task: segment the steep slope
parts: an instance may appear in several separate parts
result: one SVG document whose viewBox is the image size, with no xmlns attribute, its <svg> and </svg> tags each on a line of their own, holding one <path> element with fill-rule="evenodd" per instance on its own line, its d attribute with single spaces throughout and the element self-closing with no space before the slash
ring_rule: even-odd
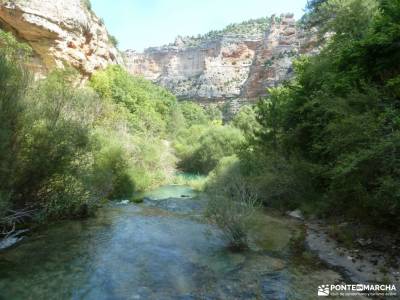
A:
<svg viewBox="0 0 400 300">
<path fill-rule="evenodd" d="M 54 68 L 70 65 L 77 69 L 84 77 L 88 76 L 98 69 L 102 69 L 110 64 L 122 64 L 123 60 L 116 48 L 111 43 L 106 29 L 99 18 L 91 11 L 88 2 L 80 0 L 14 0 L 12 1 L 0 1 L 0 24 L 2 29 L 14 33 L 20 40 L 28 43 L 34 51 L 36 56 L 31 67 L 37 72 L 46 72 Z"/>
<path fill-rule="evenodd" d="M 280 17 L 263 18 L 229 26 L 220 32 L 212 32 L 204 36 L 184 38 L 178 37 L 174 44 L 156 48 L 148 48 L 141 54 L 129 49 L 125 54 L 125 58 L 128 69 L 132 74 L 141 75 L 156 82 L 169 89 L 180 98 L 186 98 L 209 102 L 222 102 L 228 99 L 232 101 L 253 100 L 265 95 L 267 87 L 272 87 L 290 77 L 292 70 L 291 66 L 292 58 L 302 53 L 310 53 L 313 48 L 312 37 L 298 27 L 292 14 L 287 14 Z"/>
</svg>

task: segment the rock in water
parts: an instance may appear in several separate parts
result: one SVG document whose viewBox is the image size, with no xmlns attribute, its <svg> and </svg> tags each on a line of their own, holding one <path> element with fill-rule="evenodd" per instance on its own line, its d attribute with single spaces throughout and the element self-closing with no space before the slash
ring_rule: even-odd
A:
<svg viewBox="0 0 400 300">
<path fill-rule="evenodd" d="M 26 229 L 24 230 L 18 230 L 16 231 L 12 234 L 5 238 L 1 239 L 0 240 L 0 250 L 2 250 L 10 247 L 21 241 L 24 237 L 20 235 L 28 231 L 30 231 Z"/>
<path fill-rule="evenodd" d="M 295 209 L 297 210 L 287 212 L 287 215 L 294 218 L 301 220 L 304 220 L 304 217 L 302 213 L 299 209 Z"/>
</svg>

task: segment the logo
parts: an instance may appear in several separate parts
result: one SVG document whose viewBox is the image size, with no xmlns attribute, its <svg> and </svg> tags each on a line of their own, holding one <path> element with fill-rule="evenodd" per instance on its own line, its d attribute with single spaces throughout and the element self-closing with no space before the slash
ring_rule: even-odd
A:
<svg viewBox="0 0 400 300">
<path fill-rule="evenodd" d="M 321 285 L 319 286 L 318 287 L 318 296 L 329 296 L 330 292 L 330 288 L 329 285 Z"/>
<path fill-rule="evenodd" d="M 326 284 L 318 286 L 317 295 L 320 296 L 334 296 L 332 297 L 341 296 L 347 296 L 345 297 L 354 296 L 365 296 L 369 297 L 396 296 L 397 292 L 396 285 L 392 284 L 345 284 Z"/>
</svg>

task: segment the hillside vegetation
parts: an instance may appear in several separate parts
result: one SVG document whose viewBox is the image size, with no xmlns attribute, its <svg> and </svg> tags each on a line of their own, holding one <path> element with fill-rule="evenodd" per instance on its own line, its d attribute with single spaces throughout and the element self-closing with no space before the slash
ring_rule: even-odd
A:
<svg viewBox="0 0 400 300">
<path fill-rule="evenodd" d="M 311 57 L 301 57 L 294 62 L 295 77 L 281 86 L 269 90 L 269 96 L 254 107 L 244 106 L 230 123 L 223 124 L 221 112 L 216 108 L 205 109 L 190 101 L 178 102 L 174 95 L 146 80 L 131 76 L 119 66 L 113 66 L 94 74 L 85 87 L 77 88 L 72 70 L 55 71 L 45 79 L 33 81 L 23 66 L 24 57 L 29 55 L 29 48 L 19 43 L 9 34 L 1 33 L 0 74 L 0 219 L 5 227 L 9 226 L 21 211 L 39 220 L 85 216 L 104 199 L 131 198 L 135 192 L 173 181 L 175 170 L 208 176 L 204 189 L 211 195 L 212 205 L 208 213 L 213 221 L 225 225 L 226 210 L 246 216 L 241 208 L 248 207 L 251 213 L 259 203 L 284 210 L 299 208 L 308 215 L 344 219 L 396 231 L 400 223 L 400 15 L 400 0 L 351 0 L 347 1 L 319 0 L 310 3 L 302 25 L 317 28 L 323 45 L 319 54 Z M 241 32 L 241 28 L 265 26 L 267 19 L 229 27 L 228 32 Z M 237 223 L 224 228 L 239 230 L 240 244 L 245 243 L 245 229 Z M 232 219 L 251 223 L 247 217 Z M 240 203 L 233 206 L 226 199 Z"/>
<path fill-rule="evenodd" d="M 9 34 L 2 32 L 1 37 L 2 46 L 0 56 L 1 79 L 0 110 L 1 129 L 0 134 L 0 194 L 1 218 L 12 224 L 17 211 L 27 211 L 27 215 L 39 220 L 56 219 L 68 217 L 85 216 L 104 199 L 114 199 L 131 198 L 134 191 L 143 190 L 162 184 L 170 180 L 176 159 L 171 151 L 166 140 L 174 135 L 176 130 L 175 125 L 181 114 L 175 97 L 165 90 L 143 79 L 130 77 L 120 66 L 113 66 L 94 75 L 85 87 L 78 88 L 75 83 L 78 75 L 73 70 L 53 71 L 44 79 L 34 81 L 24 67 L 24 59 L 30 55 L 29 47 L 19 43 Z"/>
<path fill-rule="evenodd" d="M 304 25 L 317 26 L 321 37 L 327 37 L 326 33 L 330 33 L 320 54 L 312 57 L 302 57 L 295 62 L 295 78 L 282 86 L 270 90 L 267 98 L 259 103 L 255 109 L 256 117 L 260 127 L 255 134 L 237 154 L 239 160 L 231 160 L 231 164 L 225 165 L 225 173 L 220 170 L 211 178 L 210 185 L 219 185 L 224 182 L 224 177 L 230 178 L 232 170 L 242 173 L 248 185 L 256 189 L 262 201 L 267 205 L 285 209 L 300 208 L 308 214 L 344 219 L 396 230 L 400 223 L 400 73 L 398 62 L 400 58 L 400 1 L 351 0 L 347 1 L 328 0 L 324 1 L 311 1 Z"/>
</svg>

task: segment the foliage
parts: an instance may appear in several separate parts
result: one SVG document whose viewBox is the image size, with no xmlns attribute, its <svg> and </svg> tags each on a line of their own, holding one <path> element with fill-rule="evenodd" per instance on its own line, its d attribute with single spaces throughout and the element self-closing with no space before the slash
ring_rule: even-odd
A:
<svg viewBox="0 0 400 300">
<path fill-rule="evenodd" d="M 91 196 L 86 185 L 86 174 L 90 164 L 89 132 L 94 113 L 93 106 L 97 98 L 95 94 L 72 88 L 68 81 L 70 75 L 65 72 L 55 72 L 49 75 L 47 79 L 34 83 L 28 90 L 28 84 L 25 73 L 22 68 L 12 64 L 2 56 L 2 84 L 4 84 L 1 100 L 2 112 L 1 117 L 2 153 L 0 158 L 2 183 L 1 189 L 2 199 L 6 199 L 12 208 L 23 208 L 29 206 L 41 209 L 44 217 L 56 217 L 68 215 L 75 215 L 90 204 Z"/>
<path fill-rule="evenodd" d="M 400 208 L 399 113 L 399 70 L 398 66 L 400 33 L 399 22 L 400 1 L 342 1 L 328 0 L 318 5 L 318 9 L 311 12 L 323 19 L 329 14 L 329 18 L 320 31 L 334 33 L 320 54 L 314 57 L 300 59 L 295 65 L 296 79 L 283 87 L 271 90 L 269 98 L 258 105 L 258 118 L 262 128 L 252 147 L 264 153 L 277 153 L 283 160 L 279 167 L 296 164 L 307 174 L 310 182 L 319 196 L 316 204 L 323 214 L 342 215 L 372 223 L 377 226 L 395 227 L 400 223 Z"/>
<path fill-rule="evenodd" d="M 119 41 L 118 40 L 114 35 L 108 34 L 108 37 L 110 42 L 113 46 L 117 48 L 119 44 Z"/>
<path fill-rule="evenodd" d="M 179 106 L 182 113 L 186 122 L 186 126 L 189 127 L 193 125 L 202 125 L 206 124 L 210 120 L 209 119 L 205 110 L 199 105 L 193 102 L 189 101 L 182 101 Z"/>
<path fill-rule="evenodd" d="M 221 30 L 213 30 L 203 35 L 192 36 L 184 37 L 179 36 L 184 42 L 186 46 L 191 47 L 197 46 L 205 41 L 214 39 L 229 35 L 247 35 L 245 36 L 263 34 L 266 30 L 270 23 L 270 17 L 265 17 L 261 18 L 248 20 L 240 23 L 234 23 L 230 24 Z"/>
<path fill-rule="evenodd" d="M 205 110 L 205 112 L 209 120 L 213 122 L 215 124 L 222 124 L 222 121 L 223 117 L 222 112 L 219 107 L 215 106 L 208 106 Z"/>
<path fill-rule="evenodd" d="M 86 175 L 90 167 L 90 131 L 95 117 L 97 97 L 93 92 L 82 89 L 74 89 L 69 82 L 76 75 L 67 71 L 55 71 L 45 79 L 34 84 L 27 95 L 26 106 L 26 112 L 23 117 L 25 126 L 21 128 L 20 150 L 17 157 L 18 163 L 15 185 L 19 195 L 20 201 L 38 203 L 44 208 L 45 214 L 54 217 L 61 215 L 73 215 L 84 206 L 90 205 L 91 198 L 86 181 Z"/>
<path fill-rule="evenodd" d="M 197 191 L 203 191 L 205 187 L 207 181 L 207 177 L 202 175 L 197 175 L 181 173 L 177 173 L 174 177 L 172 182 L 173 184 L 190 186 L 193 189 Z"/>
<path fill-rule="evenodd" d="M 24 110 L 24 95 L 28 87 L 29 81 L 29 77 L 18 64 L 12 64 L 7 60 L 5 55 L 1 54 L 0 59 L 0 146 L 0 217 L 4 217 L 8 209 L 11 205 L 11 200 L 15 174 L 17 171 L 17 165 L 15 159 L 15 152 L 18 148 L 19 143 L 17 134 L 21 129 L 23 123 L 21 114 Z"/>
<path fill-rule="evenodd" d="M 0 196 L 1 220 L 11 219 L 17 210 L 17 216 L 31 215 L 32 208 L 36 212 L 35 217 L 40 220 L 86 216 L 101 198 L 114 198 L 131 197 L 134 191 L 141 190 L 166 182 L 172 175 L 175 159 L 168 142 L 163 139 L 175 135 L 174 119 L 183 118 L 176 100 L 170 93 L 141 78 L 133 78 L 119 67 L 111 67 L 94 75 L 90 82 L 91 87 L 76 87 L 77 72 L 68 69 L 49 73 L 47 78 L 32 82 L 29 75 L 24 69 L 23 64 L 11 63 L 12 58 L 22 62 L 21 54 L 29 52 L 10 35 L 2 33 L 0 41 L 5 45 L 0 52 Z"/>
<path fill-rule="evenodd" d="M 192 126 L 180 136 L 181 143 L 176 145 L 178 151 L 178 155 L 181 159 L 179 165 L 184 171 L 205 174 L 209 173 L 218 163 L 223 157 L 233 155 L 244 142 L 244 137 L 241 131 L 230 126 L 214 125 L 210 124 L 207 126 Z"/>
<path fill-rule="evenodd" d="M 90 0 L 82 0 L 82 2 L 84 6 L 88 11 L 92 11 L 92 4 Z"/>
<path fill-rule="evenodd" d="M 179 122 L 183 117 L 175 97 L 165 90 L 142 78 L 132 77 L 119 66 L 111 66 L 104 71 L 100 71 L 92 76 L 90 84 L 103 100 L 113 106 L 113 111 L 118 109 L 121 113 L 113 117 L 111 122 L 124 123 L 114 127 L 114 132 L 100 131 L 97 136 L 101 137 L 104 133 L 107 138 L 99 138 L 101 151 L 110 151 L 111 155 L 99 156 L 100 162 L 98 167 L 115 166 L 99 172 L 105 178 L 111 178 L 107 173 L 112 173 L 118 185 L 114 191 L 110 191 L 110 197 L 116 197 L 129 196 L 132 190 L 144 190 L 152 186 L 166 182 L 171 177 L 175 160 L 168 143 L 163 139 L 173 137 L 180 126 Z M 112 157 L 116 158 L 108 161 Z"/>
<path fill-rule="evenodd" d="M 253 138 L 255 133 L 259 130 L 259 124 L 256 117 L 256 113 L 255 111 L 251 106 L 245 105 L 238 112 L 233 118 L 231 122 L 232 125 L 237 128 L 241 130 L 247 138 Z"/>
<path fill-rule="evenodd" d="M 123 106 L 127 109 L 129 113 L 130 125 L 133 130 L 137 131 L 146 136 L 166 136 L 168 128 L 172 127 L 174 112 L 177 108 L 177 104 L 175 97 L 164 89 L 153 84 L 151 82 L 139 77 L 133 77 L 119 66 L 109 66 L 106 70 L 95 73 L 91 78 L 90 85 L 101 97 L 107 100 Z"/>
<path fill-rule="evenodd" d="M 248 185 L 238 169 L 238 160 L 234 156 L 230 157 L 226 157 L 220 161 L 218 165 L 210 175 L 210 183 L 207 187 L 207 191 L 209 196 L 205 213 L 205 217 L 220 228 L 223 236 L 228 241 L 230 249 L 237 250 L 242 250 L 248 246 L 248 237 L 250 230 L 254 228 L 257 223 L 258 197 L 254 190 Z"/>
<path fill-rule="evenodd" d="M 27 44 L 18 42 L 11 33 L 2 31 L 0 28 L 0 54 L 9 60 L 13 60 L 17 62 L 25 62 L 29 57 L 32 53 L 32 49 Z"/>
</svg>

